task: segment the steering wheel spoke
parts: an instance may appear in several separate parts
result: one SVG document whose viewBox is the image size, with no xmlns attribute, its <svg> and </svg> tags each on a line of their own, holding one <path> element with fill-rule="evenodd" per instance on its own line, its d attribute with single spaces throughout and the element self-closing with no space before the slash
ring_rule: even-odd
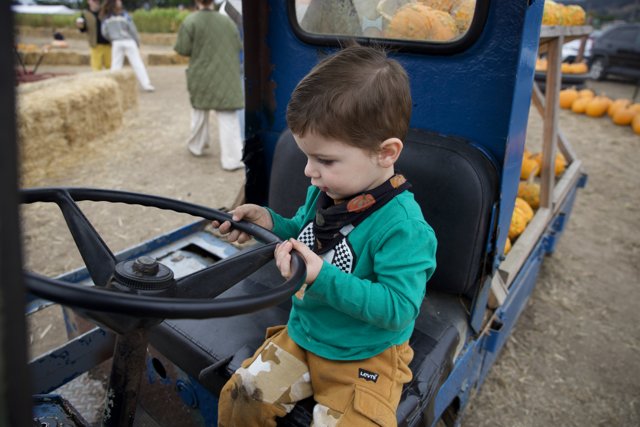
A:
<svg viewBox="0 0 640 427">
<path fill-rule="evenodd" d="M 177 281 L 177 297 L 184 298 L 214 298 L 232 287 L 240 281 L 256 271 L 273 259 L 273 253 L 275 249 L 276 243 L 273 243 L 255 248 L 218 262 L 209 267 L 189 275 Z"/>
<path fill-rule="evenodd" d="M 116 258 L 90 222 L 80 209 L 69 193 L 65 191 L 61 191 L 56 201 L 61 211 L 77 247 L 91 277 L 95 285 L 102 287 L 106 286 L 112 276 L 115 269 Z"/>
</svg>

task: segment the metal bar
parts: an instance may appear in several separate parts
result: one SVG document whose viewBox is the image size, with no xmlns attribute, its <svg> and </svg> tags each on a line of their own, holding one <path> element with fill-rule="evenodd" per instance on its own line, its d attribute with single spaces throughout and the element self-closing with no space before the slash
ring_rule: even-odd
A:
<svg viewBox="0 0 640 427">
<path fill-rule="evenodd" d="M 15 84 L 16 84 L 15 57 L 10 53 L 14 46 L 14 21 L 10 2 L 0 2 L 0 51 L 3 59 L 0 63 L 0 127 L 3 131 L 0 137 L 0 192 L 2 199 L 0 206 L 0 283 L 0 425 L 15 426 L 32 426 L 30 390 L 30 376 L 26 365 L 27 357 L 26 329 L 24 312 L 25 294 L 22 272 L 22 256 L 17 192 L 18 184 L 18 149 L 16 125 Z"/>
<path fill-rule="evenodd" d="M 95 328 L 57 348 L 31 361 L 29 365 L 33 379 L 33 394 L 44 394 L 56 389 L 72 380 L 111 357 L 115 341 L 114 335 L 99 328 Z"/>
<path fill-rule="evenodd" d="M 112 368 L 106 397 L 102 423 L 102 427 L 129 427 L 133 426 L 141 381 L 145 367 L 145 358 L 148 344 L 147 331 L 143 329 L 139 329 L 117 337 L 113 358 Z"/>
</svg>

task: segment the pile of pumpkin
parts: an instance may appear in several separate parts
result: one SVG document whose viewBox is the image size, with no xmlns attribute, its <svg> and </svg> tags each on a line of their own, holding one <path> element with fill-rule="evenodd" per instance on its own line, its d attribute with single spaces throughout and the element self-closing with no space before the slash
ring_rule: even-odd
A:
<svg viewBox="0 0 640 427">
<path fill-rule="evenodd" d="M 388 1 L 382 0 L 376 10 L 389 22 L 383 34 L 389 38 L 428 41 L 448 41 L 465 34 L 469 27 L 475 10 L 476 0 L 412 0 L 398 8 L 398 1 Z"/>
<path fill-rule="evenodd" d="M 585 74 L 589 72 L 589 67 L 585 62 L 567 63 L 563 62 L 561 65 L 561 74 Z M 539 58 L 536 60 L 535 71 L 547 71 L 547 58 Z"/>
<path fill-rule="evenodd" d="M 608 115 L 615 125 L 626 126 L 630 125 L 635 133 L 640 135 L 640 103 L 632 103 L 632 101 L 624 98 L 613 100 L 605 95 L 597 95 L 590 89 L 577 90 L 573 87 L 559 91 L 559 106 L 564 109 L 569 109 L 573 112 L 579 114 L 584 114 L 590 117 L 600 117 Z"/>
<path fill-rule="evenodd" d="M 540 204 L 540 184 L 535 182 L 535 178 L 539 177 L 542 166 L 542 153 L 532 153 L 525 149 L 523 156 L 519 186 L 506 243 L 504 253 L 508 253 L 511 248 L 513 242 L 522 234 L 534 215 Z M 561 153 L 557 153 L 554 162 L 554 172 L 556 177 L 561 176 L 564 172 L 568 163 L 565 158 Z"/>
<path fill-rule="evenodd" d="M 551 0 L 546 0 L 544 5 L 543 14 L 542 25 L 557 26 L 557 25 L 564 26 L 577 26 L 585 24 L 586 16 L 585 10 L 580 5 L 566 5 L 555 2 Z"/>
</svg>

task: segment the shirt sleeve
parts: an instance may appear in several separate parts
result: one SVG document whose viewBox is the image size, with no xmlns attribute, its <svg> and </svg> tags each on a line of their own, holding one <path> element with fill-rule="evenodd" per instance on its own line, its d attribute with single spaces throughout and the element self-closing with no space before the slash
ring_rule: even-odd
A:
<svg viewBox="0 0 640 427">
<path fill-rule="evenodd" d="M 312 285 L 307 288 L 304 298 L 316 298 L 330 305 L 335 309 L 360 320 L 375 325 L 380 328 L 395 331 L 403 330 L 418 316 L 421 304 L 426 292 L 426 283 L 435 270 L 436 262 L 435 256 L 437 243 L 433 230 L 422 222 L 410 218 L 395 225 L 381 235 L 371 237 L 379 242 L 372 247 L 374 262 L 374 280 L 363 279 L 345 272 L 325 261 L 318 276 Z"/>
<path fill-rule="evenodd" d="M 271 215 L 274 226 L 272 232 L 284 240 L 291 238 L 297 238 L 303 226 L 309 221 L 310 215 L 310 210 L 314 209 L 317 198 L 319 194 L 319 188 L 312 186 L 310 186 L 307 192 L 305 204 L 299 208 L 294 216 L 289 219 L 285 218 L 269 208 L 267 208 Z"/>
<path fill-rule="evenodd" d="M 127 21 L 130 33 L 138 46 L 140 45 L 139 35 L 136 27 L 132 17 L 129 15 L 127 15 Z"/>
<path fill-rule="evenodd" d="M 112 40 L 109 33 L 109 18 L 106 18 L 101 24 L 100 30 L 104 38 L 110 41 L 112 41 Z"/>
<path fill-rule="evenodd" d="M 189 30 L 187 25 L 184 22 L 180 27 L 178 33 L 175 46 L 174 47 L 174 51 L 180 55 L 185 56 L 191 56 L 192 48 L 192 38 Z"/>
</svg>

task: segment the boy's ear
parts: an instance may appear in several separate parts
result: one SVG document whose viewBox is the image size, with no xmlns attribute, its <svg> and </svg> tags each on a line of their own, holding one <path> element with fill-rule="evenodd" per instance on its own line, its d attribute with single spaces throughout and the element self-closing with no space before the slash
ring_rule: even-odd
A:
<svg viewBox="0 0 640 427">
<path fill-rule="evenodd" d="M 378 159 L 380 166 L 385 167 L 389 167 L 393 166 L 399 157 L 401 152 L 403 148 L 403 142 L 398 138 L 390 138 L 382 142 L 378 154 Z"/>
</svg>

